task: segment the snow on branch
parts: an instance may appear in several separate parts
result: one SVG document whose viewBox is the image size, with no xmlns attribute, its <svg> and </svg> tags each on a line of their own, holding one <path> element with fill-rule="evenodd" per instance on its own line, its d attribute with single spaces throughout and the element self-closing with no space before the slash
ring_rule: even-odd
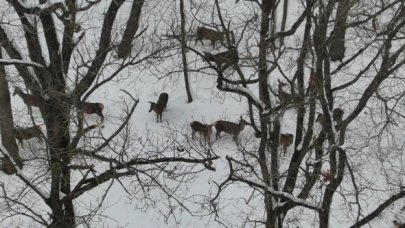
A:
<svg viewBox="0 0 405 228">
<path fill-rule="evenodd" d="M 118 179 L 118 178 L 126 176 L 133 175 L 134 171 L 130 170 L 122 172 L 119 172 L 119 170 L 125 170 L 132 166 L 143 165 L 150 165 L 162 163 L 175 162 L 181 162 L 195 164 L 202 164 L 208 169 L 215 172 L 215 168 L 211 167 L 205 163 L 209 161 L 215 160 L 220 158 L 217 156 L 208 158 L 200 159 L 187 158 L 177 157 L 169 157 L 153 159 L 132 159 L 128 162 L 122 163 L 118 160 L 106 158 L 95 154 L 91 152 L 86 152 L 88 153 L 84 155 L 89 155 L 100 160 L 106 161 L 110 163 L 110 169 L 109 169 L 98 175 L 90 178 L 84 178 L 78 182 L 68 197 L 72 199 L 77 198 L 85 192 L 90 190 L 101 184 L 106 182 L 114 178 Z M 82 155 L 86 151 L 81 150 Z M 115 166 L 111 165 L 115 162 Z"/>
<path fill-rule="evenodd" d="M 23 78 L 31 81 L 33 77 L 36 82 L 40 83 L 33 70 L 29 70 L 30 67 L 44 67 L 37 63 L 30 61 L 24 60 L 28 58 L 24 53 L 22 49 L 18 43 L 13 39 L 12 33 L 7 26 L 0 24 L 0 41 L 2 45 L 10 59 L 0 59 L 0 64 L 11 65 L 9 64 L 15 65 L 15 67 Z"/>
<path fill-rule="evenodd" d="M 39 2 L 33 1 L 28 1 L 27 3 L 20 0 L 20 1 L 13 1 L 14 7 L 16 7 L 23 12 L 29 14 L 37 14 L 43 12 L 43 11 L 54 12 L 58 10 L 62 11 L 63 13 L 67 15 L 68 11 L 65 6 L 63 1 L 59 1 L 53 2 L 40 0 Z"/>
<path fill-rule="evenodd" d="M 16 175 L 28 186 L 42 198 L 43 198 L 46 202 L 50 195 L 40 189 L 32 183 L 30 182 L 29 178 L 25 176 L 22 170 L 16 165 L 14 159 L 5 147 L 1 144 L 0 145 L 0 150 L 3 155 L 12 161 L 13 164 L 11 164 L 16 172 Z"/>
<path fill-rule="evenodd" d="M 0 64 L 7 65 L 21 64 L 24 65 L 38 67 L 43 68 L 44 66 L 38 63 L 22 60 L 16 59 L 15 59 L 0 59 Z"/>
<path fill-rule="evenodd" d="M 323 209 L 311 202 L 306 201 L 303 199 L 296 197 L 290 193 L 279 191 L 274 190 L 274 188 L 267 186 L 252 180 L 248 180 L 241 177 L 239 177 L 234 174 L 230 179 L 233 180 L 245 183 L 251 186 L 253 186 L 265 190 L 273 195 L 277 196 L 290 201 L 295 204 L 303 207 L 317 211 L 321 211 Z"/>
<path fill-rule="evenodd" d="M 39 188 L 35 184 L 31 183 L 28 177 L 20 170 L 21 171 L 18 171 L 16 175 L 26 184 L 35 192 L 46 202 L 47 202 L 50 197 L 50 195 L 46 192 Z"/>
<path fill-rule="evenodd" d="M 257 97 L 252 93 L 252 91 L 247 88 L 231 84 L 227 83 L 224 83 L 226 84 L 222 86 L 221 89 L 227 91 L 235 92 L 237 93 L 245 96 L 253 102 L 255 106 L 261 110 L 265 110 L 266 108 L 266 106 L 264 102 L 263 102 Z"/>
</svg>

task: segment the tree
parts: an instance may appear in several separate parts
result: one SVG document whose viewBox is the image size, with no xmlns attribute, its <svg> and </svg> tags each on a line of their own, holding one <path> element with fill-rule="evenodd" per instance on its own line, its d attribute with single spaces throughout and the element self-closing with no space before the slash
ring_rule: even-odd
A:
<svg viewBox="0 0 405 228">
<path fill-rule="evenodd" d="M 180 0 L 180 5 L 181 25 L 181 36 L 180 34 L 181 52 L 182 58 L 183 68 L 185 83 L 186 92 L 187 92 L 188 103 L 190 103 L 193 101 L 191 93 L 190 84 L 189 79 L 187 62 L 186 47 L 186 34 L 185 27 L 186 19 L 184 11 L 184 1 L 182 0 Z"/>
<path fill-rule="evenodd" d="M 217 88 L 222 91 L 239 94 L 253 103 L 255 110 L 255 122 L 259 127 L 259 139 L 245 144 L 256 144 L 255 149 L 240 147 L 241 156 L 227 157 L 229 165 L 229 177 L 218 185 L 217 193 L 210 202 L 217 220 L 224 223 L 221 197 L 232 184 L 242 183 L 252 188 L 245 200 L 249 208 L 256 208 L 259 202 L 264 210 L 264 214 L 242 211 L 241 216 L 244 221 L 230 226 L 255 227 L 258 223 L 268 227 L 282 227 L 286 223 L 297 223 L 290 218 L 296 216 L 296 208 L 304 208 L 318 215 L 317 226 L 328 227 L 330 223 L 331 206 L 338 196 L 337 192 L 357 208 L 354 216 L 346 214 L 347 222 L 359 227 L 370 222 L 389 206 L 404 196 L 404 185 L 394 172 L 400 171 L 384 164 L 387 160 L 378 155 L 391 148 L 395 151 L 402 150 L 392 141 L 377 141 L 378 147 L 367 147 L 367 151 L 359 149 L 360 140 L 373 141 L 371 136 L 353 141 L 353 127 L 357 131 L 372 132 L 380 138 L 385 133 L 397 136 L 393 129 L 402 125 L 402 117 L 393 113 L 401 113 L 402 105 L 397 105 L 403 92 L 390 81 L 400 82 L 397 78 L 405 64 L 403 33 L 405 26 L 403 1 L 392 1 L 378 4 L 376 8 L 370 9 L 367 1 L 306 1 L 300 3 L 298 17 L 284 29 L 271 35 L 269 31 L 270 18 L 278 8 L 272 0 L 252 1 L 236 1 L 246 11 L 244 22 L 248 22 L 251 15 L 260 15 L 260 22 L 256 24 L 255 34 L 238 43 L 239 57 L 247 54 L 239 50 L 252 50 L 250 44 L 257 45 L 256 51 L 249 54 L 249 64 L 235 64 L 234 71 L 225 71 L 211 64 L 210 70 L 215 72 L 217 79 Z M 372 199 L 362 200 L 359 195 L 377 191 L 370 190 L 370 183 L 363 179 L 367 171 L 384 179 L 385 200 Z M 280 134 L 292 129 L 285 129 L 285 123 L 294 123 L 294 140 L 292 153 L 287 157 L 280 157 L 279 142 Z M 366 127 L 356 128 L 364 116 L 381 119 L 385 116 L 386 121 L 375 123 L 384 125 L 376 132 Z M 357 166 L 359 157 L 353 151 L 361 151 L 362 156 L 368 156 L 370 163 L 380 163 L 379 167 L 386 175 L 374 174 L 374 167 L 365 165 Z M 216 1 L 217 11 L 225 23 L 237 25 L 241 22 L 220 12 L 227 7 Z M 242 83 L 240 72 L 253 72 L 253 77 Z M 367 200 L 372 200 L 376 209 L 364 209 Z M 245 29 L 234 27 L 237 35 L 244 37 Z M 274 49 L 273 43 L 280 40 L 283 46 Z M 278 91 L 272 88 L 277 78 L 279 82 Z M 245 84 L 257 89 L 258 93 L 245 88 Z M 401 154 L 395 153 L 392 159 L 401 159 Z M 379 26 L 375 25 L 378 17 L 382 19 Z M 389 91 L 399 91 L 394 95 L 388 95 Z M 300 46 L 294 41 L 298 37 Z M 282 90 L 289 86 L 291 91 Z M 251 42 L 251 37 L 259 42 Z M 288 100 L 287 105 L 280 100 Z M 343 62 L 334 63 L 335 59 Z M 377 106 L 385 108 L 368 108 Z M 348 51 L 348 47 L 356 47 Z M 385 95 L 379 95 L 383 90 Z"/>
<path fill-rule="evenodd" d="M 155 187 L 162 190 L 171 201 L 174 197 L 170 191 L 171 186 L 159 184 L 159 174 L 169 173 L 171 178 L 181 184 L 186 177 L 192 176 L 191 172 L 183 172 L 201 164 L 210 169 L 206 162 L 214 159 L 194 155 L 187 151 L 175 150 L 167 154 L 158 149 L 147 154 L 135 148 L 128 148 L 129 141 L 133 135 L 129 122 L 139 101 L 132 97 L 131 93 L 123 91 L 127 98 L 122 101 L 120 123 L 105 136 L 101 129 L 103 122 L 87 125 L 82 113 L 82 104 L 95 92 L 113 80 L 119 80 L 121 74 L 133 66 L 144 67 L 159 59 L 166 49 L 164 46 L 158 46 L 146 51 L 133 44 L 135 37 L 137 42 L 145 42 L 145 36 L 140 38 L 135 36 L 138 30 L 139 22 L 144 1 L 127 2 L 123 0 L 112 1 L 108 4 L 98 0 L 81 2 L 70 0 L 63 2 L 42 1 L 36 2 L 3 0 L 2 21 L 0 28 L 0 36 L 2 52 L 2 63 L 13 66 L 4 71 L 0 69 L 2 96 L 10 97 L 5 75 L 22 79 L 22 83 L 34 97 L 41 99 L 38 116 L 34 113 L 31 118 L 44 125 L 46 141 L 38 148 L 30 146 L 31 154 L 38 154 L 29 160 L 26 155 L 19 155 L 14 138 L 13 120 L 9 110 L 11 99 L 2 99 L 1 108 L 6 114 L 2 113 L 1 125 L 3 162 L 1 168 L 7 174 L 16 174 L 8 179 L 14 187 L 2 183 L 2 209 L 1 217 L 11 224 L 20 223 L 31 226 L 64 227 L 74 227 L 79 224 L 89 224 L 96 211 L 90 211 L 79 218 L 76 213 L 74 202 L 87 192 L 105 183 L 131 176 L 135 177 L 138 185 L 145 189 Z M 116 45 L 120 32 L 121 25 L 124 31 L 120 44 Z M 130 12 L 124 10 L 130 3 L 132 7 Z M 129 23 L 121 22 L 126 15 Z M 103 105 L 97 104 L 96 109 L 103 109 Z M 22 217 L 30 218 L 25 221 Z"/>
</svg>

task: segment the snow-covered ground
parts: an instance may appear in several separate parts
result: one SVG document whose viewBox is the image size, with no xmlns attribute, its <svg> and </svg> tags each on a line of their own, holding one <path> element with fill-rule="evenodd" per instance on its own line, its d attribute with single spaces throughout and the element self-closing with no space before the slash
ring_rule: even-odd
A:
<svg viewBox="0 0 405 228">
<path fill-rule="evenodd" d="M 238 121 L 241 116 L 248 120 L 248 111 L 246 99 L 238 95 L 222 92 L 216 89 L 216 77 L 211 69 L 190 72 L 190 82 L 194 101 L 188 104 L 178 50 L 173 50 L 171 56 L 153 65 L 145 65 L 129 67 L 114 80 L 99 88 L 88 100 L 94 102 L 103 102 L 105 115 L 104 128 L 95 133 L 105 137 L 111 134 L 122 120 L 122 110 L 126 103 L 131 101 L 122 89 L 139 99 L 139 103 L 130 122 L 132 141 L 125 149 L 129 156 L 142 156 L 157 148 L 169 154 L 174 150 L 181 148 L 192 151 L 196 157 L 203 157 L 205 152 L 197 140 L 191 140 L 191 130 L 188 124 L 194 120 L 210 124 L 218 120 Z M 230 136 L 223 133 L 223 137 L 217 140 L 214 131 L 211 139 L 213 152 L 221 158 L 214 161 L 215 172 L 206 170 L 195 173 L 195 178 L 189 183 L 179 189 L 183 202 L 190 212 L 178 208 L 174 209 L 177 217 L 170 216 L 168 220 L 162 215 L 168 212 L 167 200 L 159 200 L 162 191 L 152 189 L 147 195 L 157 202 L 146 202 L 141 199 L 144 193 L 131 191 L 138 188 L 130 178 L 125 178 L 120 182 L 106 183 L 86 193 L 75 202 L 78 215 L 83 215 L 103 201 L 102 207 L 98 212 L 103 215 L 94 218 L 94 227 L 145 227 L 149 228 L 180 227 L 209 228 L 224 227 L 215 221 L 213 215 L 203 216 L 207 211 L 207 197 L 214 197 L 218 185 L 227 178 L 229 169 L 225 156 L 240 158 L 244 156 Z M 349 160 L 355 170 L 363 176 L 360 186 L 375 188 L 374 195 L 363 195 L 359 198 L 367 201 L 362 204 L 363 215 L 377 207 L 378 199 L 383 200 L 389 196 L 391 192 L 384 192 L 386 181 L 382 179 L 381 167 L 385 165 L 390 166 L 401 175 L 404 170 L 402 159 L 388 164 L 378 159 L 389 155 L 395 158 L 401 157 L 402 150 L 378 156 L 369 156 L 370 150 L 378 142 L 386 142 L 382 140 L 367 140 L 374 127 L 366 110 L 349 128 L 346 147 L 350 150 Z M 134 52 L 142 49 L 142 54 L 150 52 L 162 45 L 169 45 L 174 40 L 158 40 L 170 33 L 169 26 L 179 19 L 172 13 L 174 1 L 147 1 L 142 17 L 141 28 L 149 27 L 141 42 L 134 42 Z M 254 207 L 247 206 L 245 200 L 251 196 L 253 189 L 243 184 L 232 184 L 221 194 L 221 221 L 230 227 L 239 226 L 243 223 L 244 214 L 255 214 L 260 219 L 264 213 L 263 199 L 255 194 L 250 200 L 249 205 L 258 205 Z M 330 227 L 347 227 L 353 224 L 357 215 L 357 207 L 350 207 L 354 197 L 345 198 L 344 195 L 335 194 L 332 209 Z M 246 2 L 237 5 L 232 2 L 224 4 L 223 12 L 229 18 L 233 18 L 232 24 L 237 38 L 241 37 L 242 22 L 250 16 L 244 14 L 247 10 L 258 9 Z M 317 227 L 318 215 L 312 211 L 296 208 L 288 213 L 286 220 L 299 227 Z M 243 33 L 245 42 L 238 48 L 243 58 L 241 62 L 246 65 L 250 63 L 249 55 L 257 52 L 257 48 L 249 46 L 256 43 L 258 34 L 249 29 Z M 149 113 L 150 101 L 156 101 L 161 91 L 170 94 L 167 110 L 163 115 L 163 123 L 156 123 L 156 116 L 154 112 Z M 365 82 L 337 96 L 336 103 L 340 102 L 345 110 L 351 110 L 355 104 L 362 87 L 369 79 L 364 79 Z M 392 227 L 394 216 L 405 203 L 402 199 L 372 223 L 372 227 Z M 23 126 L 31 125 L 27 114 L 27 110 L 19 97 L 12 97 L 14 119 L 16 124 Z M 258 140 L 254 136 L 254 131 L 247 126 L 240 136 L 241 143 L 248 151 L 257 148 Z M 294 133 L 296 112 L 292 109 L 285 112 L 281 121 L 282 133 Z M 90 28 L 86 34 L 86 45 L 93 44 L 92 35 L 100 31 L 96 20 L 88 20 L 87 14 L 82 20 L 82 26 Z M 211 21 L 211 15 L 205 12 L 212 10 L 211 4 L 207 4 L 189 14 L 190 19 L 196 14 L 200 20 Z M 219 52 L 225 50 L 223 47 L 213 50 L 209 41 L 204 41 L 204 46 L 199 42 L 194 46 L 194 40 L 190 38 L 189 45 L 201 52 Z M 199 57 L 190 52 L 188 58 L 190 68 L 197 70 L 208 65 Z M 290 161 L 292 147 L 288 148 L 286 156 L 280 158 L 281 170 L 285 172 Z M 324 185 L 318 183 L 319 191 L 315 190 L 309 198 L 314 203 L 319 203 Z M 341 193 L 353 192 L 353 188 L 349 175 L 339 190 Z M 17 75 L 13 73 L 9 77 L 11 91 L 13 86 L 22 86 Z M 274 90 L 281 75 L 275 72 L 270 79 L 270 84 Z M 343 75 L 334 76 L 334 83 L 339 84 L 351 75 Z M 86 118 L 88 124 L 95 123 L 99 118 L 89 114 Z M 21 155 L 26 158 L 31 156 L 32 150 L 22 148 Z M 255 68 L 243 67 L 245 75 L 255 74 Z M 286 64 L 283 68 L 292 76 L 295 68 Z M 117 21 L 117 28 L 126 23 L 126 17 L 122 16 Z M 41 148 L 40 144 L 34 139 L 28 142 L 33 148 Z M 34 108 L 34 118 L 41 125 L 38 109 Z M 1 176 L 3 183 L 12 183 L 12 177 Z M 351 65 L 346 71 L 356 72 L 361 68 Z M 121 34 L 117 32 L 113 38 L 113 42 L 119 42 Z M 108 68 L 99 75 L 101 79 L 111 72 Z M 298 8 L 292 8 L 292 19 L 298 15 Z M 101 11 L 91 16 L 95 19 L 103 16 Z M 258 88 L 250 87 L 251 92 L 257 95 Z M 285 57 L 285 62 L 291 64 L 288 58 L 294 59 L 293 55 Z M 285 41 L 299 43 L 299 38 Z M 193 21 L 190 26 L 197 27 L 198 22 Z M 232 70 L 227 70 L 226 74 L 236 74 Z M 252 27 L 257 26 L 259 21 L 253 21 Z M 108 193 L 104 199 L 103 194 L 107 189 Z M 394 182 L 402 177 L 393 177 Z M 202 165 L 194 169 L 203 170 Z M 24 172 L 29 173 L 29 165 Z M 45 156 L 39 151 L 36 155 Z M 72 71 L 72 79 L 76 76 Z M 373 191 L 364 191 L 369 194 Z M 130 9 L 124 7 L 123 11 Z M 315 126 L 318 131 L 320 126 Z"/>
</svg>

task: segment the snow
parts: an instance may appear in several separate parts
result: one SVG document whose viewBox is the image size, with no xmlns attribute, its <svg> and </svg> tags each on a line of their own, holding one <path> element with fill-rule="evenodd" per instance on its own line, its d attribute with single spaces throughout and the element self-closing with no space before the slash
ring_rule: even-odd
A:
<svg viewBox="0 0 405 228">
<path fill-rule="evenodd" d="M 128 144 L 122 146 L 118 140 L 111 143 L 114 149 L 125 151 L 127 155 L 142 158 L 158 150 L 164 155 L 172 155 L 179 148 L 184 148 L 196 157 L 204 157 L 206 152 L 197 140 L 191 141 L 186 137 L 190 135 L 189 123 L 194 120 L 209 124 L 219 120 L 238 121 L 240 115 L 247 115 L 247 102 L 245 98 L 236 94 L 220 92 L 216 88 L 216 78 L 203 70 L 190 72 L 190 81 L 194 101 L 188 105 L 182 72 L 171 72 L 179 69 L 180 64 L 175 49 L 171 58 L 165 58 L 156 65 L 144 63 L 134 67 L 130 66 L 106 86 L 101 87 L 87 99 L 92 102 L 102 102 L 105 107 L 105 128 L 90 132 L 94 138 L 102 136 L 108 138 L 122 121 L 124 107 L 129 100 L 120 89 L 125 89 L 140 101 L 130 122 L 131 140 Z M 158 198 L 164 194 L 157 190 L 147 191 L 147 196 L 157 199 L 157 203 L 151 203 L 142 198 L 142 194 L 128 193 L 127 189 L 137 189 L 136 182 L 130 178 L 124 178 L 121 184 L 116 181 L 105 183 L 82 195 L 75 203 L 78 215 L 84 215 L 99 202 L 103 202 L 101 212 L 109 218 L 101 223 L 108 227 L 176 227 L 221 227 L 212 216 L 194 217 L 185 210 L 177 209 L 179 218 L 170 217 L 166 220 L 159 212 L 167 213 L 167 200 Z M 388 147 L 390 140 L 403 144 L 399 128 L 397 138 L 380 140 L 387 146 L 385 151 L 379 151 L 376 142 L 367 137 L 379 131 L 364 112 L 348 131 L 348 141 L 339 147 L 348 151 L 349 161 L 359 174 L 359 186 L 365 189 L 371 185 L 378 190 L 378 194 L 362 206 L 363 214 L 373 210 L 379 199 L 384 199 L 391 192 L 385 192 L 383 175 L 387 175 L 390 182 L 400 185 L 403 178 L 391 173 L 404 173 L 404 165 L 400 159 L 402 151 Z M 179 188 L 179 194 L 193 213 L 205 213 L 201 205 L 193 205 L 188 199 L 203 202 L 206 196 L 211 196 L 216 193 L 217 185 L 226 179 L 229 172 L 225 155 L 242 159 L 245 155 L 240 152 L 230 136 L 225 134 L 219 140 L 212 135 L 212 151 L 221 157 L 213 162 L 217 172 L 205 171 L 196 174 L 197 178 L 186 187 Z M 222 194 L 219 205 L 224 210 L 221 215 L 230 227 L 243 224 L 246 213 L 250 213 L 260 219 L 263 214 L 262 199 L 256 195 L 251 200 L 256 203 L 257 208 L 247 204 L 245 199 L 255 194 L 252 189 L 242 184 L 235 183 Z M 170 12 L 172 1 L 164 2 L 164 10 L 155 7 L 159 2 L 148 2 L 140 26 L 149 25 L 144 41 L 134 43 L 134 52 L 139 50 L 142 57 L 167 44 L 158 37 L 165 34 L 174 19 L 169 17 L 155 17 Z M 348 181 L 341 188 L 334 198 L 331 216 L 331 227 L 347 227 L 352 224 L 355 213 L 351 207 L 352 197 L 343 197 L 345 193 L 353 192 L 352 182 Z M 72 62 L 79 63 L 94 55 L 94 50 L 90 48 L 99 35 L 100 24 L 95 20 L 103 15 L 94 13 L 93 20 L 86 20 L 85 14 L 79 19 L 82 27 L 91 29 L 87 30 L 79 49 L 85 50 L 87 57 L 76 53 Z M 350 112 L 356 104 L 357 96 L 369 78 L 337 95 L 336 102 L 342 104 L 340 107 Z M 301 219 L 301 227 L 315 227 L 317 216 L 315 212 L 300 207 L 289 212 L 286 216 L 286 220 L 297 218 Z M 156 113 L 149 113 L 149 101 L 156 101 L 161 92 L 169 93 L 168 109 L 163 115 L 163 123 L 156 123 Z M 268 187 L 268 190 L 307 207 L 319 209 L 319 202 L 322 192 L 315 190 L 308 201 L 300 199 L 291 194 L 278 191 Z M 296 110 L 289 109 L 281 114 L 281 133 L 295 133 Z M 26 114 L 26 108 L 20 99 L 12 97 L 12 103 L 16 123 L 31 123 L 30 119 Z M 259 99 L 257 88 L 246 88 L 224 83 L 224 87 L 238 90 L 250 96 L 263 110 L 262 114 L 272 113 Z M 27 149 L 21 149 L 22 156 L 29 158 L 34 155 L 46 159 L 41 148 L 46 145 L 35 140 L 29 140 Z M 247 127 L 240 135 L 241 143 L 249 152 L 257 149 L 258 140 L 253 135 L 253 130 Z M 235 9 L 229 8 L 224 9 L 228 16 L 243 16 L 245 11 L 258 8 L 254 4 L 247 1 L 240 1 L 241 6 Z M 372 223 L 372 227 L 389 227 L 393 216 L 388 213 Z M 197 55 L 187 54 L 191 68 L 199 69 L 206 66 Z M 280 158 L 281 171 L 286 171 L 291 157 L 293 145 L 291 145 L 286 156 Z M 77 71 L 71 70 L 67 76 L 71 85 L 86 71 L 79 67 Z M 34 67 L 44 67 L 31 61 L 4 59 L 0 62 L 32 65 Z M 17 173 L 25 179 L 34 181 L 29 171 L 39 167 L 25 167 Z M 351 79 L 349 74 L 338 74 L 333 79 L 334 83 L 339 85 Z M 49 60 L 43 39 L 43 32 L 40 26 L 41 48 L 47 65 Z M 203 46 L 198 42 L 195 48 L 201 51 L 216 51 L 206 41 Z M 93 139 L 83 142 L 83 147 L 96 148 L 100 142 Z M 108 77 L 112 70 L 108 68 L 99 73 L 98 82 Z M 116 29 L 125 24 L 126 19 L 124 11 L 117 21 Z M 16 39 L 14 43 L 23 57 L 27 56 L 23 46 Z M 85 116 L 88 125 L 98 122 L 98 118 L 93 115 Z M 358 61 L 359 66 L 348 66 L 347 72 L 357 72 L 364 59 Z M 44 197 L 50 195 L 44 191 L 50 186 L 44 186 L 36 190 Z M 26 1 L 24 7 L 33 7 L 38 5 L 38 1 Z M 209 22 L 210 17 L 202 12 L 192 12 Z M 386 166 L 392 166 L 392 172 L 382 174 L 380 171 Z M 34 108 L 33 118 L 40 121 L 38 108 Z M 15 32 L 10 31 L 8 27 L 1 25 L 10 38 Z M 74 181 L 81 180 L 80 172 L 75 172 L 73 176 Z M 114 36 L 113 43 L 120 39 L 119 30 Z M 359 197 L 366 201 L 367 194 L 373 194 L 367 191 Z M 174 181 L 162 177 L 161 181 L 173 184 Z M 318 123 L 315 127 L 315 135 L 319 134 L 320 127 Z M 275 72 L 276 77 L 269 79 L 271 84 L 281 73 Z M 308 155 L 308 161 L 314 163 L 318 161 Z M 255 38 L 252 31 L 246 31 L 246 35 Z M 255 74 L 254 70 L 243 68 L 248 73 Z M 18 85 L 17 77 L 13 77 L 13 85 Z M 98 164 L 94 164 L 96 170 L 104 170 Z M 108 59 L 114 69 L 115 59 Z M 376 154 L 381 153 L 380 157 L 371 157 L 371 153 Z M 321 182 L 316 187 L 322 188 L 326 185 Z M 39 82 L 31 68 L 31 75 Z M 257 50 L 252 49 L 250 54 L 255 55 Z M 50 212 L 45 205 L 42 211 Z M 370 110 L 377 108 L 370 104 Z M 397 211 L 398 205 L 390 211 Z M 231 26 L 237 25 L 236 19 Z M 194 41 L 190 40 L 190 45 L 194 45 Z M 254 179 L 250 181 L 262 184 Z M 296 147 L 301 150 L 301 144 Z M 248 160 L 255 166 L 254 161 Z M 242 48 L 238 51 L 244 53 Z"/>
<path fill-rule="evenodd" d="M 0 63 L 9 64 L 7 65 L 12 64 L 21 64 L 30 65 L 42 68 L 45 67 L 40 64 L 33 62 L 26 61 L 22 60 L 14 59 L 0 59 Z"/>
</svg>

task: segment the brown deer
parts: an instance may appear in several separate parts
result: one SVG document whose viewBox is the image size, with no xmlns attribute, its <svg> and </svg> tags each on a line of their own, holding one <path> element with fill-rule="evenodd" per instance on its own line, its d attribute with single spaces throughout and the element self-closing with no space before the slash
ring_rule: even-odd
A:
<svg viewBox="0 0 405 228">
<path fill-rule="evenodd" d="M 342 122 L 343 114 L 344 116 L 344 112 L 341 108 L 337 108 L 333 110 L 332 114 L 333 120 L 337 123 L 336 127 L 337 126 Z M 326 125 L 327 121 L 325 117 L 322 113 L 318 113 L 316 120 L 316 122 L 320 123 L 323 128 Z"/>
<path fill-rule="evenodd" d="M 195 134 L 198 132 L 200 136 L 203 136 L 204 140 L 205 145 L 207 142 L 207 140 L 209 144 L 212 132 L 212 126 L 215 124 L 207 125 L 209 124 L 204 124 L 197 121 L 192 121 L 190 124 L 190 126 L 192 130 L 192 139 L 196 138 L 195 137 Z"/>
<path fill-rule="evenodd" d="M 330 170 L 325 170 L 327 171 L 324 171 L 321 173 L 323 177 L 323 182 L 330 182 L 334 179 L 335 175 L 335 173 L 334 172 Z"/>
<path fill-rule="evenodd" d="M 162 116 L 163 112 L 165 109 L 166 108 L 169 96 L 167 93 L 161 93 L 159 96 L 158 100 L 156 103 L 152 102 L 148 102 L 151 104 L 149 112 L 153 111 L 151 110 L 155 111 L 155 112 L 157 116 L 157 121 L 155 122 L 159 122 L 159 118 L 161 123 L 162 121 Z"/>
<path fill-rule="evenodd" d="M 235 123 L 227 121 L 220 120 L 215 122 L 216 133 L 216 137 L 217 139 L 220 138 L 220 133 L 223 131 L 227 133 L 232 135 L 235 142 L 238 142 L 238 137 L 241 131 L 243 131 L 244 127 L 247 125 L 251 125 L 251 124 L 244 120 L 241 115 L 239 122 L 240 123 Z"/>
<path fill-rule="evenodd" d="M 223 69 L 225 69 L 233 64 L 237 63 L 239 60 L 238 54 L 236 48 L 231 48 L 230 50 L 216 54 L 214 55 L 210 53 L 204 52 L 203 60 L 208 62 L 212 62 L 216 63 L 218 67 L 221 67 L 221 65 Z"/>
<path fill-rule="evenodd" d="M 293 143 L 294 135 L 292 134 L 288 134 L 288 133 L 286 134 L 280 134 L 279 142 L 279 146 L 282 146 L 283 150 L 283 154 L 286 155 L 287 148 Z"/>
<path fill-rule="evenodd" d="M 314 69 L 312 67 L 311 69 L 310 76 L 307 89 L 306 94 L 307 95 L 311 93 L 312 95 L 316 95 L 318 91 L 317 86 L 318 77 Z"/>
<path fill-rule="evenodd" d="M 19 145 L 21 145 L 22 148 L 24 148 L 23 144 L 23 140 L 25 140 L 30 139 L 35 137 L 39 139 L 37 140 L 40 142 L 42 142 L 42 134 L 43 134 L 40 126 L 33 126 L 25 128 L 19 127 L 18 126 L 12 130 L 14 130 L 15 137 L 18 141 Z"/>
<path fill-rule="evenodd" d="M 404 221 L 405 217 L 404 219 L 405 206 L 403 206 L 398 213 L 394 215 L 395 219 L 396 220 L 393 220 L 394 227 L 397 228 L 405 228 L 405 223 Z"/>
<path fill-rule="evenodd" d="M 210 29 L 203 27 L 198 27 L 197 30 L 197 39 L 196 37 L 194 46 L 196 44 L 199 39 L 202 45 L 203 45 L 202 39 L 210 40 L 212 44 L 213 48 L 215 48 L 215 42 L 220 41 L 224 41 L 224 32 L 220 32 Z"/>
<path fill-rule="evenodd" d="M 288 105 L 288 104 L 292 103 L 293 99 L 293 96 L 289 93 L 285 92 L 283 89 L 283 87 L 287 86 L 287 84 L 282 82 L 279 79 L 278 81 L 278 97 L 280 101 L 280 104 L 284 106 Z"/>
<path fill-rule="evenodd" d="M 319 123 L 323 128 L 325 126 L 327 122 L 326 118 L 322 113 L 318 113 L 317 117 L 315 121 L 315 122 Z"/>
<path fill-rule="evenodd" d="M 82 102 L 78 102 L 77 107 L 80 111 L 81 113 L 88 114 L 96 114 L 101 117 L 101 122 L 105 121 L 104 120 L 104 117 L 102 112 L 104 108 L 104 105 L 101 103 L 96 103 L 84 102 L 80 101 Z"/>
<path fill-rule="evenodd" d="M 405 228 L 405 223 L 402 223 L 396 220 L 394 220 L 393 223 L 395 228 Z"/>
<path fill-rule="evenodd" d="M 344 112 L 341 108 L 335 108 L 333 111 L 333 118 L 335 122 L 336 120 L 337 124 L 340 124 L 340 121 L 341 123 L 343 118 Z"/>
<path fill-rule="evenodd" d="M 13 96 L 17 95 L 20 96 L 20 97 L 26 105 L 30 108 L 33 106 L 35 107 L 39 107 L 43 102 L 42 98 L 39 97 L 34 95 L 24 93 L 20 88 L 16 87 L 15 88 L 13 95 Z"/>
</svg>

